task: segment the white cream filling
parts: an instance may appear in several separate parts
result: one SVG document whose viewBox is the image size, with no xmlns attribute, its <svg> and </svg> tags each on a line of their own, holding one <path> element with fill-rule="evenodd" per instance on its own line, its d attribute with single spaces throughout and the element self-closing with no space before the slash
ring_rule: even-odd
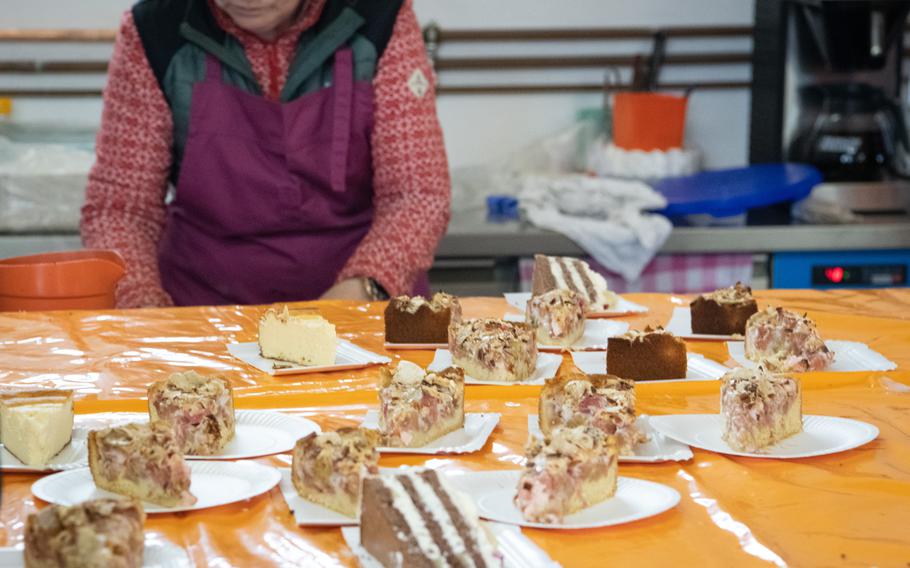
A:
<svg viewBox="0 0 910 568">
<path fill-rule="evenodd" d="M 413 473 L 407 473 L 408 477 L 412 482 L 416 491 L 433 518 L 440 527 L 444 537 L 449 544 L 454 554 L 464 563 L 472 567 L 476 566 L 468 551 L 467 546 L 455 527 L 452 519 L 441 500 L 431 485 L 418 475 Z"/>
<path fill-rule="evenodd" d="M 380 476 L 381 483 L 390 490 L 393 497 L 393 503 L 396 509 L 401 513 L 410 529 L 421 551 L 435 566 L 445 567 L 445 560 L 443 554 L 435 543 L 429 530 L 423 520 L 419 511 L 398 479 L 392 476 Z"/>
</svg>

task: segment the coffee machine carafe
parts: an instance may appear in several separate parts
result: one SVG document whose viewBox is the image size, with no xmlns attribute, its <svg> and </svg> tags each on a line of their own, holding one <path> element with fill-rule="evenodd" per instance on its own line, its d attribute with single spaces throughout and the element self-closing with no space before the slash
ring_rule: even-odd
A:
<svg viewBox="0 0 910 568">
<path fill-rule="evenodd" d="M 901 74 L 904 30 L 910 10 L 910 0 L 756 0 L 753 58 L 753 82 L 750 145 L 750 162 L 757 163 L 789 160 L 810 163 L 822 172 L 825 183 L 863 195 L 869 203 L 879 202 L 882 195 L 890 194 L 903 204 L 906 196 L 896 194 L 909 191 L 910 149 L 902 99 L 903 93 Z"/>
</svg>

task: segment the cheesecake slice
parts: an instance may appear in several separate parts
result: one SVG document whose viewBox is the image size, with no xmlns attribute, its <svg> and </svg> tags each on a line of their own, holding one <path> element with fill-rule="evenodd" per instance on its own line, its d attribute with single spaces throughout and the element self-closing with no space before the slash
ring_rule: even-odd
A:
<svg viewBox="0 0 910 568">
<path fill-rule="evenodd" d="M 271 308 L 264 313 L 259 322 L 259 346 L 262 357 L 304 366 L 326 366 L 335 364 L 337 343 L 335 326 L 312 310 L 291 310 L 285 305 L 281 311 Z"/>
<path fill-rule="evenodd" d="M 174 373 L 168 379 L 154 383 L 148 389 L 148 402 L 150 421 L 162 420 L 172 427 L 184 455 L 216 455 L 235 437 L 235 419 L 231 384 L 227 379 L 220 377 L 205 377 L 192 370 L 182 373 Z"/>
<path fill-rule="evenodd" d="M 802 431 L 801 388 L 799 381 L 790 377 L 770 373 L 762 369 L 754 370 L 742 368 L 728 372 L 722 379 L 721 397 L 722 438 L 732 449 L 743 452 L 755 452 Z"/>
<path fill-rule="evenodd" d="M 360 509 L 362 481 L 367 474 L 377 474 L 379 433 L 374 430 L 350 427 L 318 434 L 314 432 L 298 440 L 293 450 L 291 472 L 293 485 L 301 497 L 352 518 L 356 517 Z"/>
<path fill-rule="evenodd" d="M 453 322 L 449 329 L 449 348 L 455 365 L 463 369 L 467 375 L 478 380 L 502 382 L 515 382 L 524 380 L 534 375 L 537 359 L 537 347 L 535 333 L 531 326 L 525 323 L 516 323 L 494 319 L 473 319 L 459 322 Z"/>
<path fill-rule="evenodd" d="M 829 349 L 819 335 L 814 322 L 806 316 L 781 308 L 769 307 L 750 317 L 747 323 L 744 346 L 746 357 L 751 360 L 774 372 L 802 372 L 823 370 L 835 361 L 835 353 Z"/>
<path fill-rule="evenodd" d="M 437 372 L 427 372 L 419 366 L 402 359 L 394 370 L 389 367 L 381 368 L 379 397 L 380 401 L 379 428 L 385 445 L 392 447 L 422 447 L 439 438 L 464 426 L 464 370 L 453 367 Z"/>
<path fill-rule="evenodd" d="M 26 568 L 138 568 L 143 565 L 145 513 L 141 504 L 135 500 L 100 498 L 70 506 L 52 505 L 28 516 L 25 527 L 24 563 Z"/>
<path fill-rule="evenodd" d="M 615 436 L 605 436 L 601 430 L 580 426 L 575 428 L 561 427 L 555 429 L 543 441 L 532 437 L 526 452 L 526 466 L 520 477 L 514 502 L 524 518 L 532 522 L 552 524 L 561 522 L 564 517 L 612 497 L 616 492 L 618 455 Z"/>
<path fill-rule="evenodd" d="M 569 347 L 578 341 L 583 336 L 585 327 L 585 303 L 582 297 L 570 290 L 555 289 L 534 297 L 527 303 L 526 312 L 526 321 L 536 331 L 536 337 L 538 345 L 549 345 L 563 347 Z"/>
<path fill-rule="evenodd" d="M 572 372 L 548 381 L 541 391 L 539 402 L 539 425 L 541 431 L 546 437 L 559 427 L 569 427 L 586 426 L 600 430 L 606 435 L 616 435 L 618 449 L 621 455 L 632 455 L 636 446 L 649 438 L 637 428 L 636 421 L 634 381 L 610 375 L 589 375 L 578 372 Z"/>
<path fill-rule="evenodd" d="M 93 480 L 99 488 L 166 507 L 188 506 L 196 503 L 196 498 L 190 493 L 191 475 L 190 470 L 184 459 L 173 430 L 169 424 L 161 421 L 147 423 L 132 423 L 122 426 L 90 431 L 88 439 L 88 461 Z"/>
<path fill-rule="evenodd" d="M 6 449 L 25 465 L 38 468 L 46 466 L 72 439 L 74 416 L 72 391 L 44 389 L 46 390 L 25 390 L 0 393 L 0 441 Z"/>
</svg>

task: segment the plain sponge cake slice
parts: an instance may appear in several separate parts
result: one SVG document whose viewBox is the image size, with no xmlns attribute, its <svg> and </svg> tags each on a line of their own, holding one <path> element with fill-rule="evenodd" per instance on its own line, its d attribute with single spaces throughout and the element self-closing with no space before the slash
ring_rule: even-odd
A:
<svg viewBox="0 0 910 568">
<path fill-rule="evenodd" d="M 71 441 L 74 421 L 72 391 L 44 389 L 7 392 L 0 394 L 0 440 L 6 449 L 24 464 L 33 467 L 43 467 Z"/>
<path fill-rule="evenodd" d="M 172 428 L 161 420 L 150 423 L 133 423 L 89 432 L 88 443 L 89 465 L 94 482 L 99 488 L 166 507 L 187 506 L 195 503 L 196 499 L 190 492 L 190 470 L 185 462 Z"/>
</svg>

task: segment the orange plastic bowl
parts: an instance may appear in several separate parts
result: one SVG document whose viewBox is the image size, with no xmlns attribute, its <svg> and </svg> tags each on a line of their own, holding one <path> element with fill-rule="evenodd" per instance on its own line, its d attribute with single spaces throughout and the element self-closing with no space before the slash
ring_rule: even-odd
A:
<svg viewBox="0 0 910 568">
<path fill-rule="evenodd" d="M 622 92 L 614 95 L 613 137 L 616 145 L 624 149 L 649 151 L 656 150 L 665 151 L 674 148 L 681 148 L 683 144 L 686 116 L 687 98 L 648 92 Z"/>
<path fill-rule="evenodd" d="M 115 288 L 125 271 L 124 261 L 118 253 L 108 250 L 81 250 L 76 251 L 31 255 L 0 260 L 0 311 L 22 311 L 88 309 L 110 309 L 115 307 Z"/>
</svg>

